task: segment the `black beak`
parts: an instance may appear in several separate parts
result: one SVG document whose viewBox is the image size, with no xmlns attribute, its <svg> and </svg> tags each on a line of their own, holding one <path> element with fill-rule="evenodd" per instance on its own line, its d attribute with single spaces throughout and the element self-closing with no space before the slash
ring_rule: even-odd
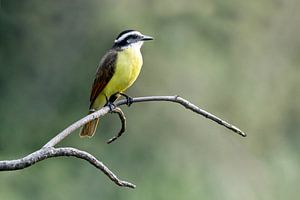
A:
<svg viewBox="0 0 300 200">
<path fill-rule="evenodd" d="M 144 34 L 141 40 L 144 41 L 149 41 L 155 39 L 153 37 L 145 35 Z"/>
</svg>

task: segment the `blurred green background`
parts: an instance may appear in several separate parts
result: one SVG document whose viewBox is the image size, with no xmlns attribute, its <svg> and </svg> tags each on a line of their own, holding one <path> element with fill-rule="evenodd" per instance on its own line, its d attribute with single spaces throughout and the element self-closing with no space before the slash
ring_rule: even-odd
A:
<svg viewBox="0 0 300 200">
<path fill-rule="evenodd" d="M 60 131 L 87 113 L 90 89 L 98 62 L 119 32 L 130 27 L 156 38 L 143 46 L 144 65 L 138 80 L 127 92 L 130 96 L 164 95 L 179 95 L 239 127 L 248 134 L 248 138 L 242 138 L 226 129 L 177 105 L 166 103 L 133 104 L 131 108 L 123 107 L 127 117 L 128 126 L 126 134 L 113 144 L 107 145 L 105 141 L 119 130 L 120 124 L 117 115 L 107 115 L 103 119 L 95 137 L 91 139 L 80 139 L 77 131 L 58 146 L 73 146 L 92 153 L 111 168 L 119 177 L 137 184 L 136 190 L 117 187 L 104 175 L 86 162 L 72 158 L 54 158 L 39 163 L 25 170 L 0 173 L 0 199 L 14 200 L 91 199 L 194 199 L 252 200 L 257 199 L 295 199 L 299 198 L 300 142 L 300 94 L 299 90 L 300 80 L 300 0 L 256 0 L 250 1 L 228 0 L 206 0 L 178 1 L 140 0 L 124 1 L 108 0 L 98 1 L 62 0 L 46 1 L 30 0 L 24 1 L 0 0 L 0 92 L 0 160 L 19 158 L 39 148 Z"/>
</svg>

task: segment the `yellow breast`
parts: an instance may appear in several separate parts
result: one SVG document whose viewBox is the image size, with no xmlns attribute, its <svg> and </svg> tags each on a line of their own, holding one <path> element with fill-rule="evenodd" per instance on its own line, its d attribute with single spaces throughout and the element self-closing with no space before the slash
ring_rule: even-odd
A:
<svg viewBox="0 0 300 200">
<path fill-rule="evenodd" d="M 142 56 L 139 48 L 127 48 L 127 49 L 120 51 L 117 56 L 115 72 L 112 78 L 107 85 L 104 90 L 104 93 L 108 96 L 110 96 L 118 92 L 124 92 L 127 88 L 131 86 L 137 78 L 140 72 L 143 62 Z"/>
</svg>

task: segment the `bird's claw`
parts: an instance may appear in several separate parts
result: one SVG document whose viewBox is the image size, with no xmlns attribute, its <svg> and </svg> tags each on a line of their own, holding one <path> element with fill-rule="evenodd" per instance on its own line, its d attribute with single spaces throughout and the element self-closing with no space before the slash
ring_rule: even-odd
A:
<svg viewBox="0 0 300 200">
<path fill-rule="evenodd" d="M 127 102 L 126 103 L 126 104 L 129 108 L 133 102 L 133 98 L 123 93 L 120 93 L 120 95 L 125 97 Z"/>
<path fill-rule="evenodd" d="M 113 112 L 117 106 L 113 103 L 108 101 L 106 105 L 107 106 L 109 107 L 110 112 Z"/>
</svg>

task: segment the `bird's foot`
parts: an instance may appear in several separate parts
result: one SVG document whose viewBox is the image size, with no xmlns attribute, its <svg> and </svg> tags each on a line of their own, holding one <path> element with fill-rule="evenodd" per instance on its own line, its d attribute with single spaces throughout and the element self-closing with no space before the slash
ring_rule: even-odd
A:
<svg viewBox="0 0 300 200">
<path fill-rule="evenodd" d="M 106 98 L 106 104 L 103 106 L 108 106 L 111 113 L 114 111 L 117 106 L 112 102 L 108 100 L 107 96 Z"/>
<path fill-rule="evenodd" d="M 126 98 L 127 102 L 126 103 L 129 108 L 133 102 L 133 98 L 123 93 L 119 93 L 120 95 Z"/>
<path fill-rule="evenodd" d="M 109 102 L 105 105 L 109 107 L 110 112 L 113 112 L 117 106 L 113 103 L 111 102 Z"/>
</svg>

